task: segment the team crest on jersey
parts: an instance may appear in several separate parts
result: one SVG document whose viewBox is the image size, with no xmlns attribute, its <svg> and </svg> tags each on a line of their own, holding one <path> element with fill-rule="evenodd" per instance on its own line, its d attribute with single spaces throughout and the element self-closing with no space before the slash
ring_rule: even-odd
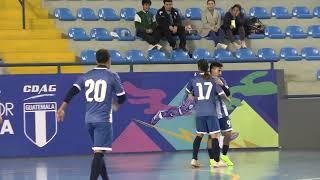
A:
<svg viewBox="0 0 320 180">
<path fill-rule="evenodd" d="M 24 103 L 23 107 L 24 111 L 24 133 L 27 138 L 33 143 L 39 147 L 43 147 L 49 143 L 55 136 L 57 133 L 57 123 L 56 116 L 57 106 L 56 102 L 36 102 L 32 103 Z"/>
</svg>

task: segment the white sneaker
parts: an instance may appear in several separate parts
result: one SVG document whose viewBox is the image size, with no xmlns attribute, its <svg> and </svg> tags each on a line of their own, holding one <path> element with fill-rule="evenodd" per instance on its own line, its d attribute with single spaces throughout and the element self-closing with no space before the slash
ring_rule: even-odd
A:
<svg viewBox="0 0 320 180">
<path fill-rule="evenodd" d="M 163 47 L 159 44 L 154 45 L 156 46 L 158 50 L 159 50 Z"/>
<path fill-rule="evenodd" d="M 232 43 L 236 49 L 240 49 L 242 46 L 235 42 Z"/>
<path fill-rule="evenodd" d="M 156 45 L 152 45 L 150 44 L 148 48 L 148 51 L 153 50 L 158 47 Z"/>
<path fill-rule="evenodd" d="M 190 163 L 192 167 L 196 168 L 200 167 L 200 164 L 197 160 L 193 159 L 192 159 Z"/>
<path fill-rule="evenodd" d="M 227 167 L 226 163 L 224 163 L 221 159 L 218 163 L 218 166 L 221 167 Z"/>
<path fill-rule="evenodd" d="M 227 45 L 225 44 L 219 43 L 216 45 L 217 49 L 226 49 L 227 47 Z"/>
</svg>

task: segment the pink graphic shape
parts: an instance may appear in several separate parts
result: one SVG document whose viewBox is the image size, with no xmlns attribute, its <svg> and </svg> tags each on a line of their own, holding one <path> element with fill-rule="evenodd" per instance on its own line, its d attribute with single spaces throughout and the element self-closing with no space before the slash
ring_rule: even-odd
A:
<svg viewBox="0 0 320 180">
<path fill-rule="evenodd" d="M 158 112 L 160 110 L 166 110 L 170 108 L 171 106 L 166 105 L 161 102 L 166 98 L 166 93 L 159 89 L 150 89 L 146 90 L 138 88 L 130 82 L 127 81 L 123 83 L 124 88 L 127 94 L 129 95 L 128 102 L 132 104 L 149 104 L 149 107 L 144 110 L 145 115 L 146 114 L 154 114 Z"/>
<path fill-rule="evenodd" d="M 161 151 L 161 148 L 156 144 L 144 133 L 142 129 L 137 126 L 133 121 L 129 125 L 113 143 L 112 148 L 114 153 L 115 152 L 148 152 Z"/>
</svg>

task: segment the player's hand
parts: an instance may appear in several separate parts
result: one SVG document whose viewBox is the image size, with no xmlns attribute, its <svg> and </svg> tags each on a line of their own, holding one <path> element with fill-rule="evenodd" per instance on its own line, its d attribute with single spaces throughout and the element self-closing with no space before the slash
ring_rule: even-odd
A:
<svg viewBox="0 0 320 180">
<path fill-rule="evenodd" d="M 2 116 L 0 114 L 0 124 L 4 123 L 3 122 Z"/>
<path fill-rule="evenodd" d="M 221 86 L 223 86 L 224 85 L 222 81 L 220 80 L 222 79 L 216 78 L 215 81 L 215 83 Z"/>
<path fill-rule="evenodd" d="M 146 29 L 146 31 L 149 35 L 150 34 L 154 31 L 151 29 Z"/>
<path fill-rule="evenodd" d="M 62 109 L 59 109 L 56 114 L 57 116 L 57 121 L 59 122 L 63 122 L 64 117 L 65 113 L 66 112 Z"/>
<path fill-rule="evenodd" d="M 174 29 L 174 27 L 173 26 L 169 26 L 169 29 L 172 33 Z"/>
<path fill-rule="evenodd" d="M 195 97 L 191 94 L 188 94 L 188 100 L 189 100 L 193 101 Z"/>
<path fill-rule="evenodd" d="M 118 102 L 114 101 L 112 101 L 112 110 L 115 112 L 119 110 L 120 104 L 119 106 Z"/>
</svg>

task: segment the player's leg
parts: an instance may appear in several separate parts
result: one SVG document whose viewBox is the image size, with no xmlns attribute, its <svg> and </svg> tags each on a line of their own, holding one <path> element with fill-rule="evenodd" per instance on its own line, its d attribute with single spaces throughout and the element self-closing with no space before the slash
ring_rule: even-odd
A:
<svg viewBox="0 0 320 180">
<path fill-rule="evenodd" d="M 215 116 L 211 116 L 206 120 L 208 127 L 209 131 L 209 135 L 211 139 L 211 150 L 209 155 L 210 157 L 210 166 L 213 167 L 218 167 L 223 165 L 221 164 L 220 163 L 220 152 L 219 141 L 218 139 L 220 135 L 220 128 L 218 120 Z"/>
<path fill-rule="evenodd" d="M 212 139 L 210 135 L 208 136 L 207 147 L 208 155 L 210 159 L 213 158 L 212 155 Z"/>
<path fill-rule="evenodd" d="M 92 149 L 94 150 L 94 158 L 92 162 L 90 180 L 96 180 L 100 174 L 103 180 L 109 180 L 108 175 L 105 163 L 105 159 L 104 156 L 105 152 L 111 151 L 113 149 L 111 148 L 112 142 L 112 124 L 108 122 L 103 122 L 101 123 L 95 123 L 94 130 L 94 145 Z"/>
<path fill-rule="evenodd" d="M 207 133 L 207 127 L 205 122 L 205 118 L 207 117 L 196 117 L 196 130 L 197 134 L 194 140 L 193 145 L 193 154 L 191 162 L 191 166 L 195 167 L 199 167 L 201 165 L 198 162 L 198 154 L 200 147 L 203 136 Z"/>
<path fill-rule="evenodd" d="M 219 119 L 219 122 L 222 133 L 224 137 L 223 141 L 222 152 L 221 158 L 223 162 L 225 162 L 228 166 L 232 166 L 234 165 L 233 163 L 227 155 L 229 149 L 231 138 L 232 132 L 232 128 L 230 119 L 228 117 L 224 117 L 224 118 Z"/>
</svg>

